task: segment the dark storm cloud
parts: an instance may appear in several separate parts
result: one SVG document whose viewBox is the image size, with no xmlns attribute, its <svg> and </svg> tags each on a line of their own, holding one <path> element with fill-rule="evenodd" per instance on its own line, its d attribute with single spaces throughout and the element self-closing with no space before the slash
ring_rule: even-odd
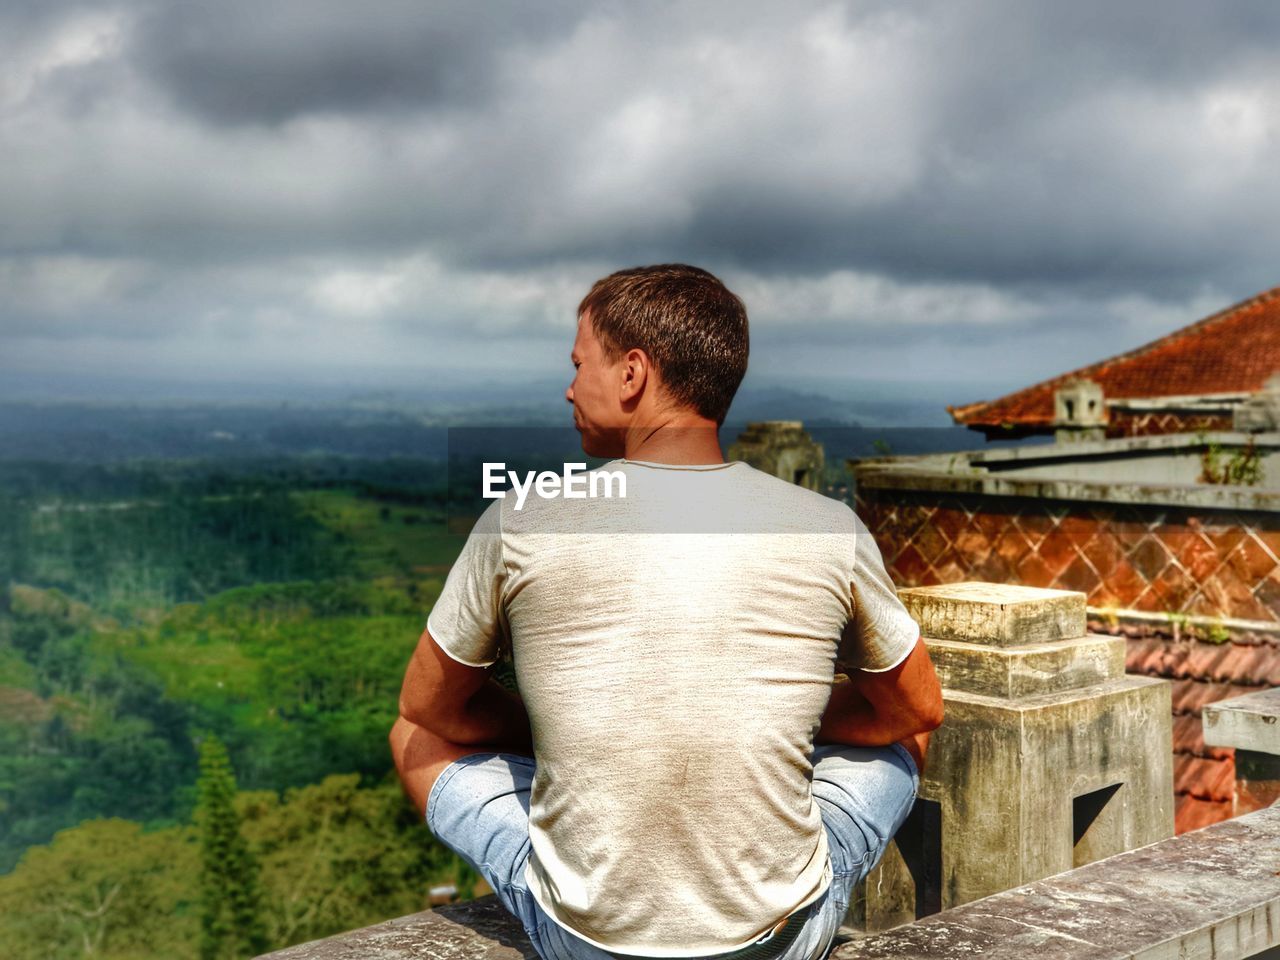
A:
<svg viewBox="0 0 1280 960">
<path fill-rule="evenodd" d="M 216 123 L 280 122 L 312 112 L 354 112 L 395 108 L 466 108 L 483 102 L 495 92 L 502 53 L 514 45 L 539 43 L 571 29 L 578 4 L 497 0 L 493 2 L 384 2 L 361 6 L 342 0 L 227 0 L 209 4 L 162 4 L 148 10 L 139 21 L 129 49 L 137 64 L 182 106 Z"/>
<path fill-rule="evenodd" d="M 1121 332 L 1127 347 L 1279 281 L 1280 210 L 1280 4 L 984 2 L 779 4 L 767 2 L 435 3 L 280 0 L 174 3 L 139 0 L 85 4 L 0 0 L 0 352 L 7 337 L 109 340 L 234 343 L 260 335 L 260 355 L 288 358 L 302 330 L 368 359 L 431 347 L 449 364 L 473 335 L 479 358 L 497 341 L 559 337 L 586 283 L 615 266 L 678 259 L 708 264 L 748 292 L 763 344 L 812 343 L 831 364 L 843 342 L 886 359 L 916 345 L 932 370 L 992 348 L 1059 366 L 1063 349 L 1094 352 L 1078 335 Z"/>
<path fill-rule="evenodd" d="M 690 216 L 663 241 L 675 240 L 693 256 L 722 258 L 744 267 L 787 274 L 814 273 L 851 266 L 907 279 L 955 279 L 1007 284 L 1083 284 L 1113 291 L 1139 287 L 1185 292 L 1213 277 L 1234 286 L 1272 283 L 1271 264 L 1254 242 L 1260 236 L 1280 240 L 1272 212 L 1280 198 L 1270 162 L 1278 156 L 1275 43 L 1280 34 L 1280 5 L 1269 2 L 1222 7 L 1185 1 L 1167 4 L 938 4 L 922 17 L 897 72 L 900 118 L 872 116 L 869 128 L 856 112 L 815 116 L 817 123 L 844 124 L 845 136 L 824 139 L 824 165 L 805 176 L 779 176 L 813 137 L 812 129 L 785 136 L 807 107 L 801 95 L 774 131 L 744 132 L 733 153 L 689 186 Z M 1221 153 L 1256 151 L 1265 160 L 1236 172 L 1220 168 L 1190 107 L 1219 85 L 1265 90 L 1268 129 L 1260 144 L 1225 144 Z M 869 195 L 851 187 L 843 173 L 883 150 L 900 152 L 913 173 Z M 1244 104 L 1223 104 L 1225 125 Z M 626 256 L 626 239 L 619 238 L 614 254 Z M 868 22 L 851 12 L 850 27 Z"/>
</svg>

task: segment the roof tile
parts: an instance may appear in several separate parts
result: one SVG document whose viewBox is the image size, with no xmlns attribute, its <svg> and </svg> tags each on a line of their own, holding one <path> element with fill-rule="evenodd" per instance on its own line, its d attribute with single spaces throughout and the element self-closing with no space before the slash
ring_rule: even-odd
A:
<svg viewBox="0 0 1280 960">
<path fill-rule="evenodd" d="M 1198 717 L 1202 708 L 1205 704 L 1227 699 L 1256 691 L 1257 688 L 1244 687 L 1233 684 L 1208 682 L 1184 678 L 1170 680 L 1172 688 L 1172 710 L 1174 714 L 1192 714 Z"/>
<path fill-rule="evenodd" d="M 1202 800 L 1188 795 L 1177 796 L 1175 803 L 1175 833 L 1180 834 L 1229 819 L 1232 813 L 1232 806 L 1230 802 Z"/>
<path fill-rule="evenodd" d="M 1128 639 L 1126 646 L 1126 672 L 1174 678 L 1183 678 L 1248 686 L 1280 686 L 1280 649 L 1270 644 L 1240 643 L 1209 644 L 1196 641 L 1175 641 L 1154 637 Z"/>
<path fill-rule="evenodd" d="M 1187 794 L 1204 800 L 1221 801 L 1232 801 L 1235 780 L 1234 760 L 1218 760 L 1177 753 L 1174 758 L 1174 794 Z"/>
<path fill-rule="evenodd" d="M 973 427 L 999 427 L 1003 424 L 1048 428 L 1054 418 L 1054 389 L 1071 380 L 1085 377 L 1100 384 L 1105 398 L 1137 398 L 1259 391 L 1271 374 L 1280 368 L 1280 286 L 1137 348 L 1054 377 L 999 398 L 947 408 L 957 423 Z M 1239 349 L 1246 342 L 1249 349 Z"/>
<path fill-rule="evenodd" d="M 1219 760 L 1231 759 L 1234 753 L 1230 748 L 1209 746 L 1204 743 L 1201 718 L 1190 714 L 1182 714 L 1174 717 L 1172 731 L 1173 749 L 1175 753 L 1182 753 Z"/>
</svg>

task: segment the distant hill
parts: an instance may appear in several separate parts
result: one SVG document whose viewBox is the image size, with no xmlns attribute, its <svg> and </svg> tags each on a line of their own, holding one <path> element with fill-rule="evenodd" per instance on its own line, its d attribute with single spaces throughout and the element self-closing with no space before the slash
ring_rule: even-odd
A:
<svg viewBox="0 0 1280 960">
<path fill-rule="evenodd" d="M 544 377 L 523 382 L 496 381 L 454 373 L 428 375 L 410 386 L 361 383 L 310 384 L 174 383 L 102 378 L 62 382 L 30 376 L 0 378 L 0 460 L 34 460 L 112 462 L 132 459 L 245 458 L 320 454 L 368 458 L 403 457 L 442 459 L 450 453 L 449 429 L 488 427 L 504 429 L 554 428 L 567 431 L 570 448 L 575 442 L 564 392 L 568 382 Z M 821 431 L 830 459 L 873 454 L 886 443 L 893 452 L 910 453 L 982 447 L 981 436 L 953 425 L 944 406 L 996 393 L 1002 385 L 834 379 L 794 382 L 748 375 L 732 407 L 722 436 L 726 446 L 749 420 L 802 420 L 811 431 Z"/>
</svg>

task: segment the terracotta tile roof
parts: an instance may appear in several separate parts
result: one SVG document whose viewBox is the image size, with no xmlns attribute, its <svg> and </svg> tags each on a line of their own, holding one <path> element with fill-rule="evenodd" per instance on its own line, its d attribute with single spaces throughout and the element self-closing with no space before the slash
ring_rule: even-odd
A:
<svg viewBox="0 0 1280 960">
<path fill-rule="evenodd" d="M 1232 802 L 1206 801 L 1184 794 L 1175 799 L 1175 832 L 1180 834 L 1229 819 L 1232 812 Z"/>
<path fill-rule="evenodd" d="M 1172 710 L 1175 715 L 1185 713 L 1199 717 L 1203 706 L 1210 703 L 1251 692 L 1251 689 L 1223 683 L 1211 683 L 1186 679 L 1175 679 L 1171 681 L 1172 691 Z"/>
<path fill-rule="evenodd" d="M 1053 393 L 1058 386 L 1076 378 L 1087 378 L 1100 383 L 1105 398 L 1142 398 L 1258 391 L 1280 366 L 1280 286 L 1130 351 L 1051 378 L 995 400 L 946 407 L 957 423 L 977 428 L 1000 428 L 1004 423 L 1023 428 L 1049 428 L 1053 418 Z"/>
<path fill-rule="evenodd" d="M 1126 672 L 1168 678 L 1171 685 L 1173 719 L 1172 742 L 1174 759 L 1175 831 L 1181 833 L 1230 818 L 1235 784 L 1234 750 L 1207 746 L 1203 739 L 1201 712 L 1205 704 L 1240 696 L 1266 686 L 1280 686 L 1280 652 L 1269 637 L 1251 637 L 1252 642 L 1231 642 L 1218 645 L 1149 635 L 1139 635 L 1126 638 Z"/>
<path fill-rule="evenodd" d="M 1280 650 L 1268 644 L 1240 644 L 1236 643 L 1210 644 L 1198 642 L 1174 642 L 1154 637 L 1128 640 L 1126 647 L 1126 671 L 1132 673 L 1250 686 L 1280 686 Z"/>
<path fill-rule="evenodd" d="M 1174 794 L 1186 794 L 1200 799 L 1218 802 L 1231 801 L 1234 793 L 1234 760 L 1216 760 L 1185 754 L 1175 754 L 1174 759 Z"/>
<path fill-rule="evenodd" d="M 1197 756 L 1215 760 L 1233 760 L 1234 752 L 1231 748 L 1207 746 L 1204 742 L 1201 719 L 1190 714 L 1182 714 L 1174 717 L 1172 730 L 1173 752 Z"/>
</svg>

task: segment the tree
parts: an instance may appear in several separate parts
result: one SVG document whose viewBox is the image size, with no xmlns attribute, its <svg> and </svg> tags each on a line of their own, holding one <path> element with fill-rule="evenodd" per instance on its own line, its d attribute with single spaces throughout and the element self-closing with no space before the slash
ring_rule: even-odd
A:
<svg viewBox="0 0 1280 960">
<path fill-rule="evenodd" d="M 138 823 L 117 819 L 100 819 L 58 832 L 49 845 L 30 848 L 12 872 L 0 878 L 0 954 L 7 958 L 45 958 L 49 960 L 136 960 L 143 957 L 163 957 L 169 960 L 196 960 L 195 942 L 198 929 L 195 876 L 198 852 L 194 831 L 185 826 L 146 833 Z"/>
<path fill-rule="evenodd" d="M 268 948 L 262 913 L 258 866 L 240 829 L 240 818 L 235 806 L 236 782 L 225 747 L 216 737 L 208 736 L 201 745 L 198 790 L 197 822 L 200 834 L 202 861 L 200 886 L 202 907 L 200 952 L 202 960 L 219 960 L 259 954 Z"/>
<path fill-rule="evenodd" d="M 373 787 L 360 788 L 358 774 L 330 775 L 320 783 L 289 790 L 282 799 L 273 791 L 241 792 L 239 802 L 243 828 L 261 861 L 265 916 L 273 948 L 313 940 L 428 908 L 429 886 L 455 876 L 460 859 L 430 834 L 396 780 L 390 779 Z"/>
</svg>

